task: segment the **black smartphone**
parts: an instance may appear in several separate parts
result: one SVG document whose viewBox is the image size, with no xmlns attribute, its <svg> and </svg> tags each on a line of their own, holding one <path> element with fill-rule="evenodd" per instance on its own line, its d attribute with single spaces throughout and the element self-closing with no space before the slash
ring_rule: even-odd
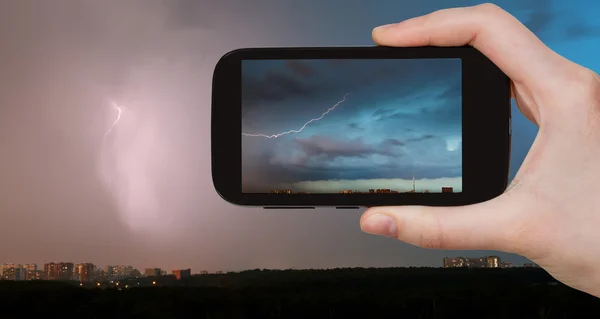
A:
<svg viewBox="0 0 600 319">
<path fill-rule="evenodd" d="M 239 205 L 272 208 L 312 208 L 320 206 L 350 208 L 390 205 L 456 206 L 483 202 L 499 195 L 506 189 L 509 173 L 510 141 L 510 82 L 507 76 L 478 50 L 466 47 L 427 47 L 405 48 L 375 47 L 269 48 L 240 49 L 228 53 L 219 60 L 213 73 L 211 134 L 212 176 L 215 189 L 227 202 Z"/>
</svg>

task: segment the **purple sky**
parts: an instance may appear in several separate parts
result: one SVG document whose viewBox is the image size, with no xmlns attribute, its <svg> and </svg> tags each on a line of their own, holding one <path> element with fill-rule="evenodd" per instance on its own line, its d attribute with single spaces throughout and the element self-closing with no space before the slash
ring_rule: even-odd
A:
<svg viewBox="0 0 600 319">
<path fill-rule="evenodd" d="M 473 5 L 474 1 L 371 1 L 252 1 L 168 1 L 148 0 L 62 1 L 37 1 L 19 0 L 0 3 L 0 238 L 0 262 L 39 263 L 54 261 L 92 262 L 102 266 L 108 264 L 130 264 L 136 267 L 192 268 L 192 272 L 257 268 L 312 268 L 358 266 L 440 265 L 443 255 L 484 255 L 490 252 L 446 252 L 425 250 L 359 232 L 359 210 L 268 211 L 230 206 L 215 193 L 210 176 L 210 84 L 214 65 L 221 55 L 238 47 L 326 45 L 371 45 L 370 28 L 451 5 Z M 561 20 L 552 15 L 550 1 L 500 1 L 541 32 L 565 19 L 572 25 L 570 36 L 599 37 L 585 22 L 585 10 L 561 10 Z M 535 134 L 535 128 L 517 116 L 514 132 L 519 141 L 514 152 L 513 172 L 518 167 Z M 124 111 L 117 126 L 105 137 L 118 112 L 110 103 L 117 103 Z M 570 52 L 585 64 L 595 63 L 593 57 Z M 518 256 L 499 254 L 508 261 L 523 262 Z"/>
</svg>

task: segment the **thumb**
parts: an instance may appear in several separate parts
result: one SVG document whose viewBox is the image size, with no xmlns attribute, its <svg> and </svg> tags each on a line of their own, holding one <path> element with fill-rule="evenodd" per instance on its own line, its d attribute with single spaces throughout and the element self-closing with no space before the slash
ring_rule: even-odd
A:
<svg viewBox="0 0 600 319">
<path fill-rule="evenodd" d="M 502 195 L 487 202 L 472 205 L 453 207 L 402 206 L 394 207 L 377 207 L 369 208 L 362 216 L 360 222 L 362 230 L 367 233 L 392 237 L 407 243 L 424 248 L 437 249 L 472 250 L 495 250 L 512 252 L 511 232 L 514 232 L 515 218 L 511 217 L 518 214 L 511 214 L 507 200 L 507 196 Z"/>
</svg>

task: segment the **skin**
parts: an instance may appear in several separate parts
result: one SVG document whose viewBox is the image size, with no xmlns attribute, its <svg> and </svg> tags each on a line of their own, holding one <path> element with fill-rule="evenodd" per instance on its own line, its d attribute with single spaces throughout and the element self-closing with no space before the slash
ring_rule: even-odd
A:
<svg viewBox="0 0 600 319">
<path fill-rule="evenodd" d="M 487 202 L 459 207 L 436 207 L 414 206 L 369 208 L 360 219 L 361 229 L 367 233 L 392 237 L 404 242 L 428 249 L 479 250 L 493 250 L 519 254 L 535 262 L 564 284 L 600 298 L 600 198 L 600 77 L 591 70 L 567 60 L 550 49 L 512 15 L 493 4 L 485 4 L 477 6 L 442 10 L 395 24 L 378 27 L 372 33 L 377 45 L 404 47 L 431 45 L 436 46 L 459 46 L 468 44 L 482 52 L 512 79 L 512 95 L 522 113 L 539 127 L 539 132 L 527 156 L 512 183 L 502 195 Z"/>
</svg>

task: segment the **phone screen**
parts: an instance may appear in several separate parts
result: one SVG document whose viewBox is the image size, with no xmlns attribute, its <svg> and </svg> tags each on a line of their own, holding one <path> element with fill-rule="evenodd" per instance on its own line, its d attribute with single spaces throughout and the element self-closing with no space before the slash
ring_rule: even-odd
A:
<svg viewBox="0 0 600 319">
<path fill-rule="evenodd" d="M 462 191 L 462 71 L 461 58 L 441 58 L 437 59 L 340 59 L 242 60 L 242 193 L 313 194 L 396 193 L 437 193 Z"/>
</svg>

